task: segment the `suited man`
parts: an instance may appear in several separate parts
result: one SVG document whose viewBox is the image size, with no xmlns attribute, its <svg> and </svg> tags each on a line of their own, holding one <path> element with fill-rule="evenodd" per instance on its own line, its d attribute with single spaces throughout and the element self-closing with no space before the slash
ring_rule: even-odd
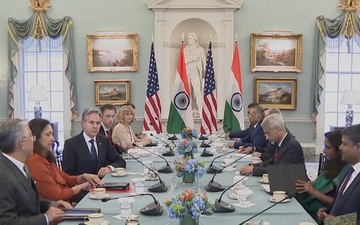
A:
<svg viewBox="0 0 360 225">
<path fill-rule="evenodd" d="M 347 173 L 338 189 L 334 200 L 331 206 L 327 209 L 320 209 L 318 213 L 319 219 L 323 221 L 325 219 L 331 217 L 338 216 L 350 213 L 357 212 L 357 224 L 360 224 L 360 188 L 359 190 L 360 181 L 360 124 L 347 127 L 342 131 L 342 143 L 340 149 L 342 156 L 343 161 L 348 162 L 349 166 Z"/>
<path fill-rule="evenodd" d="M 289 164 L 296 164 L 300 163 L 304 165 L 304 157 L 302 148 L 299 142 L 291 135 L 287 134 L 285 127 L 284 122 L 281 116 L 277 114 L 274 114 L 269 116 L 264 119 L 261 125 L 264 131 L 267 140 L 275 142 L 278 145 L 272 158 L 259 164 L 247 165 L 243 166 L 240 170 L 240 174 L 249 174 L 253 172 L 253 176 L 260 176 L 265 173 L 267 173 L 266 166 L 270 165 Z M 264 168 L 257 169 L 260 165 Z"/>
<path fill-rule="evenodd" d="M 116 152 L 113 146 L 108 138 L 102 135 L 98 135 L 101 124 L 101 112 L 96 109 L 87 109 L 83 112 L 82 121 L 83 132 L 65 141 L 63 153 L 62 169 L 68 174 L 73 175 L 79 175 L 85 173 L 97 174 L 99 177 L 103 177 L 107 174 L 113 172 L 115 167 L 126 167 L 126 163 L 122 157 Z"/>
<path fill-rule="evenodd" d="M 268 142 L 265 148 L 257 148 L 255 152 L 251 155 L 258 157 L 263 161 L 265 161 L 271 159 L 273 156 L 277 147 L 277 144 L 273 141 L 268 141 Z M 281 116 L 282 118 L 282 114 L 281 111 L 277 108 L 270 108 L 265 111 L 265 117 L 269 116 L 270 115 L 277 114 Z M 243 153 L 247 153 L 251 152 L 252 149 L 251 148 L 247 148 L 243 150 Z M 287 127 L 285 125 L 285 129 L 288 134 L 289 135 L 293 136 L 293 135 Z"/>
<path fill-rule="evenodd" d="M 114 106 L 110 104 L 106 104 L 102 106 L 101 105 L 100 110 L 102 115 L 101 120 L 101 124 L 99 132 L 99 134 L 108 137 L 111 141 L 112 130 L 115 120 L 116 110 L 115 106 Z"/>
<path fill-rule="evenodd" d="M 0 189 L 0 224 L 15 225 L 46 225 L 55 220 L 66 215 L 59 207 L 60 206 L 67 208 L 71 208 L 70 204 L 64 201 L 52 202 L 45 200 L 40 201 L 36 186 L 24 164 L 27 158 L 33 154 L 33 146 L 34 138 L 26 122 L 18 119 L 5 121 L 0 127 L 0 178 L 1 182 Z"/>
<path fill-rule="evenodd" d="M 243 138 L 247 136 L 251 131 L 254 127 L 254 124 L 252 123 L 250 123 L 250 125 L 247 129 L 239 131 L 236 131 L 228 133 L 225 134 L 225 138 L 231 138 L 229 139 L 238 138 Z M 256 105 L 260 105 L 257 103 L 250 103 L 247 107 L 247 111 L 249 119 L 250 122 L 250 113 L 251 109 L 255 107 Z"/>
<path fill-rule="evenodd" d="M 246 135 L 247 136 L 241 139 L 241 140 L 234 143 L 230 142 L 228 143 L 229 147 L 233 147 L 236 149 L 250 147 L 251 147 L 253 152 L 254 150 L 255 152 L 256 148 L 263 148 L 267 145 L 267 141 L 264 135 L 264 133 L 263 129 L 261 125 L 262 121 L 264 118 L 264 109 L 259 105 L 255 105 L 250 111 L 249 116 L 250 122 L 255 125 L 253 125 L 253 129 L 251 129 L 250 133 Z"/>
</svg>

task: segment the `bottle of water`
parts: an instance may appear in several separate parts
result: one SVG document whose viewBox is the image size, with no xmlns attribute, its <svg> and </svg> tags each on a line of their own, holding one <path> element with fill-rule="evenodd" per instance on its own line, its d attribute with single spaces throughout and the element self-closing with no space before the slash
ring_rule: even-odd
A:
<svg viewBox="0 0 360 225">
<path fill-rule="evenodd" d="M 135 185 L 135 193 L 138 194 L 144 193 L 144 185 L 141 180 L 142 179 L 138 179 Z"/>
<path fill-rule="evenodd" d="M 121 217 L 125 218 L 130 216 L 132 214 L 131 209 L 131 207 L 127 199 L 124 199 L 122 204 L 121 206 L 121 210 L 120 215 L 121 213 Z"/>
</svg>

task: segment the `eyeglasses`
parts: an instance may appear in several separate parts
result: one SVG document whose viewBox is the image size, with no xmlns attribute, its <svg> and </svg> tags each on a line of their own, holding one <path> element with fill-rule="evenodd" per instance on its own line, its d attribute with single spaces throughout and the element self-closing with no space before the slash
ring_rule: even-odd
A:
<svg viewBox="0 0 360 225">
<path fill-rule="evenodd" d="M 30 139 L 31 137 L 32 141 L 36 141 L 36 136 L 33 136 L 29 137 L 21 137 L 24 138 Z"/>
<path fill-rule="evenodd" d="M 265 131 L 264 129 L 264 135 L 270 135 L 270 134 L 273 130 L 273 129 L 269 131 Z"/>
</svg>

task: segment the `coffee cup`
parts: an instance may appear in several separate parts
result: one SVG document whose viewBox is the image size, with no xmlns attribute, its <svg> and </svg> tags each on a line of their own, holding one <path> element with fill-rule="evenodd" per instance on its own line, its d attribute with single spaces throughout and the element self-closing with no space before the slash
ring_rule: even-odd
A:
<svg viewBox="0 0 360 225">
<path fill-rule="evenodd" d="M 104 220 L 104 214 L 102 213 L 93 213 L 91 214 L 87 215 L 89 216 L 84 217 L 84 221 L 90 224 L 96 225 L 100 225 Z"/>
<path fill-rule="evenodd" d="M 93 195 L 95 195 L 97 197 L 105 197 L 106 195 L 106 189 L 104 188 L 96 188 L 94 189 L 93 190 Z"/>
<path fill-rule="evenodd" d="M 226 166 L 234 162 L 234 159 L 230 158 L 225 158 L 224 161 L 224 165 Z"/>
<path fill-rule="evenodd" d="M 144 164 L 150 168 L 152 167 L 153 161 L 143 161 Z M 144 166 L 144 169 L 143 173 L 146 174 L 148 173 L 149 169 L 148 168 Z"/>
<path fill-rule="evenodd" d="M 253 165 L 254 164 L 263 162 L 262 161 L 259 157 L 253 156 L 251 156 L 252 160 Z"/>
<path fill-rule="evenodd" d="M 117 175 L 121 175 L 125 174 L 125 169 L 123 168 L 115 168 L 114 171 Z"/>
<path fill-rule="evenodd" d="M 269 179 L 268 174 L 263 174 L 262 177 L 262 182 L 267 183 L 269 183 Z"/>
<path fill-rule="evenodd" d="M 274 191 L 273 193 L 273 197 L 274 201 L 278 202 L 282 200 L 286 197 L 286 192 L 284 191 Z"/>
<path fill-rule="evenodd" d="M 251 197 L 253 193 L 253 191 L 249 189 L 241 189 L 237 191 L 238 195 L 238 200 L 240 205 L 248 206 L 250 203 Z"/>
</svg>

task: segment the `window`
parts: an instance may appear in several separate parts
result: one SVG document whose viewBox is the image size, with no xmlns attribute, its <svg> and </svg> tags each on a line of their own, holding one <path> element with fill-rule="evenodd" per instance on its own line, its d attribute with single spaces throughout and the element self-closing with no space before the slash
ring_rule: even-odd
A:
<svg viewBox="0 0 360 225">
<path fill-rule="evenodd" d="M 358 43 L 354 39 L 348 40 L 344 38 L 340 38 L 336 39 L 327 39 L 326 56 L 326 72 L 323 80 L 324 84 L 323 96 L 324 110 L 324 120 L 323 133 L 329 131 L 331 126 L 344 127 L 346 122 L 345 117 L 345 113 L 348 107 L 349 106 L 341 104 L 341 99 L 345 89 L 356 89 L 360 92 L 360 48 Z M 353 124 L 360 123 L 360 105 L 353 105 L 354 115 L 354 119 Z"/>
<path fill-rule="evenodd" d="M 36 40 L 32 38 L 28 38 L 22 42 L 22 47 L 19 53 L 19 57 L 18 74 L 16 78 L 15 89 L 15 116 L 29 120 L 34 119 L 34 110 L 35 102 L 31 101 L 28 101 L 30 90 L 33 85 L 41 85 L 45 87 L 48 100 L 40 102 L 42 109 L 42 118 L 49 120 L 51 122 L 58 122 L 58 140 L 60 143 L 60 150 L 62 148 L 65 138 L 70 136 L 70 115 L 65 115 L 70 113 L 69 98 L 69 85 L 64 73 L 64 59 L 62 43 L 62 37 L 55 39 L 45 38 L 40 40 Z"/>
</svg>

